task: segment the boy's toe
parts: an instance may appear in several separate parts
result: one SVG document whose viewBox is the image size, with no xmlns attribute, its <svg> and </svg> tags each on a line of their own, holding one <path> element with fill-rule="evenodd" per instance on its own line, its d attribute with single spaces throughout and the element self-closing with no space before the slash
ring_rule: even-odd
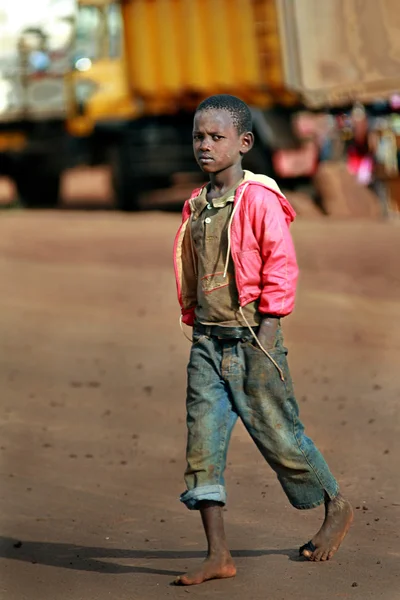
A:
<svg viewBox="0 0 400 600">
<path fill-rule="evenodd" d="M 313 555 L 313 560 L 316 562 L 320 562 L 322 558 L 323 554 L 323 550 L 322 549 L 320 550 L 316 550 Z"/>
</svg>

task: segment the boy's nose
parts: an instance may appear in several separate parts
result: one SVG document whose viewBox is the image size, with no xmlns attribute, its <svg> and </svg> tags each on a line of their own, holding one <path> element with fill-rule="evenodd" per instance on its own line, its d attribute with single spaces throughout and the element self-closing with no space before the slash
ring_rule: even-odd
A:
<svg viewBox="0 0 400 600">
<path fill-rule="evenodd" d="M 200 145 L 200 150 L 209 150 L 210 146 L 210 142 L 209 139 L 205 138 L 203 138 Z"/>
</svg>

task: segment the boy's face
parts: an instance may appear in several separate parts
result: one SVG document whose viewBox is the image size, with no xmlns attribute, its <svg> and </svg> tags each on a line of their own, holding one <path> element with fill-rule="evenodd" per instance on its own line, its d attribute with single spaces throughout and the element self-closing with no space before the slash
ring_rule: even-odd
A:
<svg viewBox="0 0 400 600">
<path fill-rule="evenodd" d="M 254 138 L 251 132 L 243 133 L 239 135 L 229 112 L 225 110 L 211 109 L 210 110 L 200 111 L 195 114 L 193 132 L 193 148 L 195 157 L 200 167 L 204 172 L 211 173 L 217 173 L 235 165 L 240 164 L 242 159 L 242 155 L 247 152 L 252 148 Z"/>
</svg>

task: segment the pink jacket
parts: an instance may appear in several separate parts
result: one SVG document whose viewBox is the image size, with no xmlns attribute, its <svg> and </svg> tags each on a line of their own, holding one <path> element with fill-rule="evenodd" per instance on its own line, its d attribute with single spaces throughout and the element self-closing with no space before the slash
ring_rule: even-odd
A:
<svg viewBox="0 0 400 600">
<path fill-rule="evenodd" d="M 241 307 L 259 299 L 259 312 L 282 317 L 289 314 L 294 309 L 295 294 L 298 271 L 294 247 L 289 227 L 295 216 L 295 212 L 280 190 L 273 179 L 246 171 L 244 181 L 236 190 L 234 205 L 228 229 L 229 246 L 226 261 L 226 269 L 231 254 L 234 263 L 236 283 Z M 185 232 L 190 223 L 192 210 L 191 199 L 197 197 L 202 188 L 193 191 L 191 198 L 185 202 L 182 215 L 182 223 L 175 238 L 174 249 L 174 264 L 178 296 L 182 314 L 182 321 L 188 325 L 193 325 L 197 286 L 195 257 L 191 245 L 185 242 Z"/>
</svg>

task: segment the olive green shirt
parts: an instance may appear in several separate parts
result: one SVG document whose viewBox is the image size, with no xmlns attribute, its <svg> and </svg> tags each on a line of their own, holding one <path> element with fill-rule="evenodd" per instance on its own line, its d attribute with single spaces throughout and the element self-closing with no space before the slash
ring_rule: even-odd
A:
<svg viewBox="0 0 400 600">
<path fill-rule="evenodd" d="M 232 257 L 230 255 L 225 278 L 224 273 L 228 249 L 228 228 L 233 209 L 235 192 L 238 185 L 226 192 L 222 197 L 214 199 L 209 203 L 207 199 L 207 185 L 203 188 L 199 196 L 191 200 L 192 209 L 191 232 L 192 241 L 197 261 L 197 305 L 195 311 L 196 320 L 204 325 L 235 326 L 247 326 L 239 311 L 239 302 Z M 258 310 L 258 302 L 252 302 L 242 309 L 248 322 L 252 326 L 257 326 L 261 323 L 262 317 Z"/>
</svg>

